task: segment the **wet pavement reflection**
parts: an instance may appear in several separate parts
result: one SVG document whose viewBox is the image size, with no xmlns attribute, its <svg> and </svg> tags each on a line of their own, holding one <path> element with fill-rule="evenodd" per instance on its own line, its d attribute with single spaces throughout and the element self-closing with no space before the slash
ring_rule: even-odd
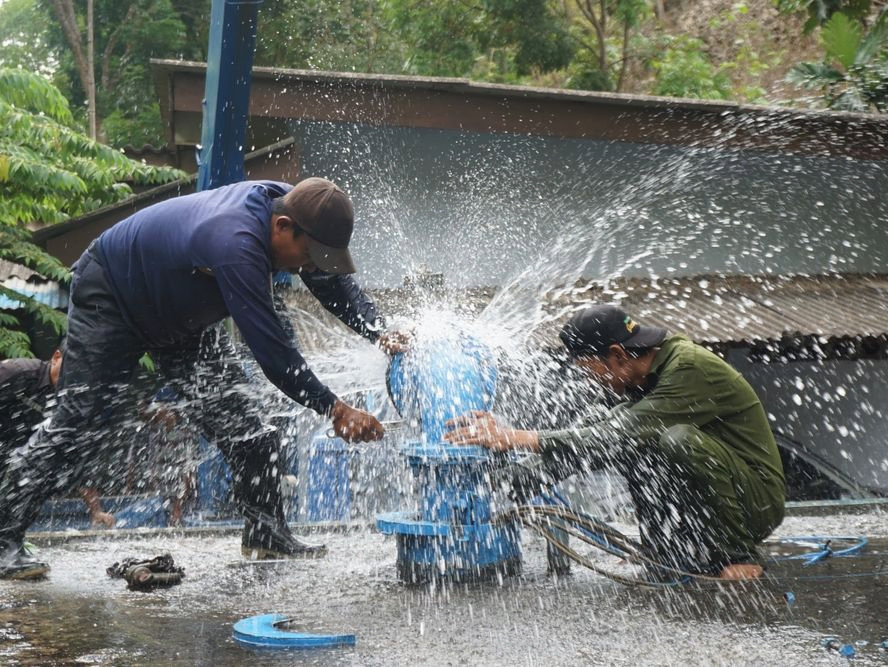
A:
<svg viewBox="0 0 888 667">
<path fill-rule="evenodd" d="M 750 583 L 690 585 L 663 591 L 624 587 L 576 567 L 570 576 L 555 578 L 546 574 L 545 546 L 532 535 L 524 534 L 524 570 L 520 577 L 477 584 L 454 584 L 411 589 L 396 579 L 394 541 L 369 531 L 321 534 L 331 549 L 327 559 L 258 567 L 232 567 L 239 557 L 239 535 L 191 536 L 180 533 L 68 541 L 42 547 L 41 553 L 54 567 L 48 580 L 36 583 L 0 582 L 0 661 L 14 665 L 558 665 L 595 664 L 621 665 L 750 664 L 836 665 L 847 659 L 822 645 L 829 636 L 855 648 L 854 664 L 887 665 L 888 656 L 878 645 L 887 638 L 888 526 L 882 511 L 861 514 L 788 518 L 778 532 L 782 535 L 862 534 L 874 538 L 863 556 L 803 566 L 798 560 L 770 566 L 766 580 Z M 308 651 L 250 649 L 232 640 L 232 623 L 250 615 L 283 612 L 313 630 L 356 633 L 356 647 Z M 167 551 L 186 569 L 182 585 L 147 593 L 127 591 L 124 581 L 107 577 L 105 567 L 131 556 L 153 556 Z"/>
</svg>

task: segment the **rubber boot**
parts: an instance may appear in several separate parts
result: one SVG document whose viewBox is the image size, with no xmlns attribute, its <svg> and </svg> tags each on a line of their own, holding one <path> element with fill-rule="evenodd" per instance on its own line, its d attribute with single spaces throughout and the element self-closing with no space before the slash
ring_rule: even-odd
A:
<svg viewBox="0 0 888 667">
<path fill-rule="evenodd" d="M 262 560 L 292 558 L 315 558 L 324 556 L 328 550 L 325 545 L 308 542 L 292 533 L 286 523 L 281 490 L 281 459 L 276 433 L 269 432 L 251 440 L 231 444 L 223 450 L 233 474 L 235 495 L 242 508 L 246 519 L 242 537 L 242 555 L 252 560 Z"/>
</svg>

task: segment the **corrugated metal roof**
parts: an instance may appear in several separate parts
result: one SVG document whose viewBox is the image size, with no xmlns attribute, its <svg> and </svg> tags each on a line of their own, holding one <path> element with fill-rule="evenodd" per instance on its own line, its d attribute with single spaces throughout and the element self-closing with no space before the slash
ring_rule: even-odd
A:
<svg viewBox="0 0 888 667">
<path fill-rule="evenodd" d="M 7 288 L 34 299 L 41 303 L 56 309 L 63 309 L 67 307 L 68 299 L 67 289 L 55 282 L 48 280 L 25 266 L 4 260 L 0 260 L 0 284 Z M 0 293 L 0 309 L 7 310 L 15 310 L 21 308 L 23 303 Z"/>
<path fill-rule="evenodd" d="M 798 338 L 822 338 L 826 341 L 877 338 L 881 348 L 888 348 L 888 275 L 831 274 L 812 276 L 701 276 L 671 279 L 616 279 L 605 282 L 587 281 L 550 291 L 544 308 L 552 319 L 533 331 L 532 338 L 541 346 L 561 348 L 557 333 L 572 313 L 591 303 L 604 302 L 619 304 L 639 322 L 661 326 L 674 333 L 683 333 L 700 343 L 713 347 L 748 345 L 754 347 L 795 345 Z M 370 292 L 385 315 L 411 312 L 417 295 L 411 289 L 386 289 Z M 442 301 L 450 300 L 482 310 L 498 291 L 494 288 L 473 288 L 464 290 L 439 289 Z M 329 317 L 307 291 L 296 289 L 290 297 L 298 307 L 316 318 L 294 318 L 295 326 L 310 328 Z M 317 340 L 317 335 L 305 334 L 303 340 Z"/>
<path fill-rule="evenodd" d="M 23 280 L 27 280 L 40 275 L 27 267 L 4 259 L 0 259 L 0 282 L 5 283 L 6 280 L 13 277 L 19 278 Z"/>
<path fill-rule="evenodd" d="M 888 336 L 888 275 L 850 275 L 832 274 L 816 276 L 703 276 L 675 279 L 619 279 L 602 284 L 590 283 L 571 290 L 571 296 L 554 299 L 551 306 L 578 309 L 585 303 L 600 301 L 618 303 L 639 321 L 665 327 L 670 331 L 685 333 L 698 342 L 716 344 L 758 343 L 780 340 L 789 336 L 820 336 L 828 339 Z M 557 320 L 559 327 L 568 315 Z"/>
</svg>

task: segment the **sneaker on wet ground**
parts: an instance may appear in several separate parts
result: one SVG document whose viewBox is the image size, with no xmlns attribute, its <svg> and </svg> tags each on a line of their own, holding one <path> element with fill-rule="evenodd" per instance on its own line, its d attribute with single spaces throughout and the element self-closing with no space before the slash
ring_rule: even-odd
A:
<svg viewBox="0 0 888 667">
<path fill-rule="evenodd" d="M 293 534 L 285 525 L 271 526 L 262 522 L 254 522 L 247 520 L 243 533 L 242 542 L 242 555 L 251 560 L 269 560 L 295 558 L 319 558 L 325 556 L 328 548 L 323 544 L 313 543 Z"/>
</svg>

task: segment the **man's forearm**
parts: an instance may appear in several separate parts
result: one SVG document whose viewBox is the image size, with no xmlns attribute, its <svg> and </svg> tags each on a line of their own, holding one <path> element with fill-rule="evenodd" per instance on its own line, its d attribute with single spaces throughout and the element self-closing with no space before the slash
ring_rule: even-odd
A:
<svg viewBox="0 0 888 667">
<path fill-rule="evenodd" d="M 515 442 L 513 449 L 531 452 L 536 454 L 540 453 L 540 444 L 538 431 L 515 431 Z"/>
<path fill-rule="evenodd" d="M 591 469 L 599 469 L 613 462 L 614 453 L 609 445 L 610 438 L 597 425 L 589 427 L 559 430 L 543 431 L 537 434 L 537 446 L 536 450 L 544 459 L 555 460 L 564 465 L 581 466 Z"/>
<path fill-rule="evenodd" d="M 80 488 L 79 494 L 87 507 L 90 514 L 92 514 L 103 511 L 100 501 L 100 497 L 96 489 L 91 487 Z"/>
<path fill-rule="evenodd" d="M 299 274 L 307 287 L 325 308 L 351 329 L 372 342 L 376 342 L 385 327 L 384 318 L 378 313 L 374 302 L 359 286 L 351 276 L 333 276 L 319 272 L 315 273 L 303 273 Z"/>
</svg>

